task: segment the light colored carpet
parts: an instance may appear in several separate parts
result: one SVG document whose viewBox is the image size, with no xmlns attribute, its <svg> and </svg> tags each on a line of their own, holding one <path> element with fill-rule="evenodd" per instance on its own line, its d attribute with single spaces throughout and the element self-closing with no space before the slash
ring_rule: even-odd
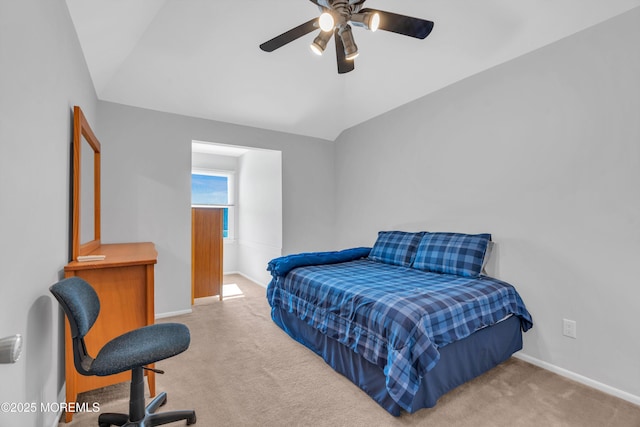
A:
<svg viewBox="0 0 640 427">
<path fill-rule="evenodd" d="M 273 323 L 265 296 L 265 289 L 237 275 L 225 276 L 225 300 L 221 302 L 215 298 L 198 300 L 192 314 L 161 320 L 184 323 L 191 329 L 191 346 L 186 352 L 156 364 L 167 373 L 157 376 L 157 391 L 168 391 L 168 403 L 160 410 L 179 409 L 196 409 L 198 426 L 471 426 L 477 427 L 548 426 L 640 427 L 640 407 L 592 389 L 517 359 L 513 358 L 487 373 L 443 396 L 435 407 L 396 417 L 391 416 L 356 386 L 326 365 L 322 359 L 292 339 Z M 128 412 L 128 383 L 82 394 L 78 400 L 91 403 L 99 401 L 102 412 Z M 59 425 L 71 427 L 97 426 L 97 414 L 79 412 L 71 423 Z"/>
</svg>

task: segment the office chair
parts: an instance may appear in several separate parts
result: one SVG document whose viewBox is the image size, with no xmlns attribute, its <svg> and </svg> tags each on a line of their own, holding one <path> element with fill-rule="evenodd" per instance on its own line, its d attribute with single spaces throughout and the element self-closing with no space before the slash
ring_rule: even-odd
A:
<svg viewBox="0 0 640 427">
<path fill-rule="evenodd" d="M 107 413 L 99 415 L 98 423 L 100 427 L 107 427 L 112 425 L 123 426 L 151 427 L 185 419 L 188 425 L 197 423 L 195 411 L 189 410 L 155 413 L 158 407 L 166 403 L 167 396 L 165 392 L 158 394 L 145 409 L 143 368 L 147 365 L 171 357 L 185 351 L 190 343 L 189 329 L 184 325 L 176 323 L 154 324 L 130 331 L 111 340 L 100 349 L 95 359 L 88 354 L 85 344 L 84 338 L 96 321 L 100 310 L 99 298 L 94 289 L 83 278 L 71 277 L 62 280 L 50 287 L 50 291 L 58 301 L 66 314 L 69 322 L 73 344 L 74 365 L 80 374 L 88 376 L 107 376 L 130 370 L 132 374 L 130 390 L 129 414 L 121 414 Z"/>
</svg>

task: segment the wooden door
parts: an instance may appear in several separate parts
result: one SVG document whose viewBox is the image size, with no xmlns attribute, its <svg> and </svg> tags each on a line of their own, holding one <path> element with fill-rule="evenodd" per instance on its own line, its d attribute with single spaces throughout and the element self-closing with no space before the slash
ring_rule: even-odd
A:
<svg viewBox="0 0 640 427">
<path fill-rule="evenodd" d="M 219 295 L 220 300 L 222 300 L 223 258 L 223 208 L 192 208 L 192 302 L 196 298 Z"/>
</svg>

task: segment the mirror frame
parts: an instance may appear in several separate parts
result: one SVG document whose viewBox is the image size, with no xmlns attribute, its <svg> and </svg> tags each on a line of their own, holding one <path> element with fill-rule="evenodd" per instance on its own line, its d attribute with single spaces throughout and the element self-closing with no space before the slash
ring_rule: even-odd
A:
<svg viewBox="0 0 640 427">
<path fill-rule="evenodd" d="M 75 261 L 80 256 L 89 254 L 101 245 L 100 226 L 100 158 L 101 146 L 79 106 L 74 106 L 73 121 L 73 190 L 72 243 L 72 260 Z M 81 178 L 81 145 L 83 142 L 83 136 L 94 152 L 94 233 L 93 240 L 86 242 L 80 242 L 80 227 L 81 217 L 80 212 L 81 200 L 80 191 L 82 183 Z"/>
</svg>

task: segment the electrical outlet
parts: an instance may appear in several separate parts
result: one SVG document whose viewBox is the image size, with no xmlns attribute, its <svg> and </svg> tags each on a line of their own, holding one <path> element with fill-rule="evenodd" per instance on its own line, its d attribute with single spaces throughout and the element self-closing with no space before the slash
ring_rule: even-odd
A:
<svg viewBox="0 0 640 427">
<path fill-rule="evenodd" d="M 577 329 L 576 321 L 573 320 L 563 319 L 563 335 L 572 338 L 576 339 L 577 337 L 576 329 Z"/>
</svg>

